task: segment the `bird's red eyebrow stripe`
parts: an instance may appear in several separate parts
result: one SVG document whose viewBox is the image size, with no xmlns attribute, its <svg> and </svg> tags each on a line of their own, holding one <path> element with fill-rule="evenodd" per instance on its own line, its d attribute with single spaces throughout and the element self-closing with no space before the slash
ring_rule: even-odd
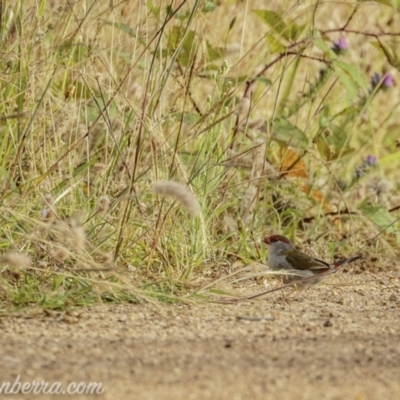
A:
<svg viewBox="0 0 400 400">
<path fill-rule="evenodd" d="M 279 241 L 290 244 L 289 243 L 291 242 L 285 237 L 280 235 L 269 235 L 271 236 L 267 236 L 264 238 L 264 242 L 269 243 L 273 243 Z"/>
</svg>

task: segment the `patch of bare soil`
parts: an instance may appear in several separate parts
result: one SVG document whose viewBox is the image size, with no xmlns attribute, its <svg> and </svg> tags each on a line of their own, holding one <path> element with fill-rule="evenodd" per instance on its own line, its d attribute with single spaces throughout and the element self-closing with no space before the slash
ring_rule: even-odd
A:
<svg viewBox="0 0 400 400">
<path fill-rule="evenodd" d="M 327 282 L 300 293 L 293 299 L 283 300 L 280 293 L 274 293 L 254 300 L 232 305 L 210 304 L 201 303 L 168 306 L 128 305 L 80 310 L 65 314 L 44 312 L 3 315 L 0 320 L 1 382 L 13 382 L 19 374 L 21 382 L 46 381 L 50 383 L 61 382 L 64 389 L 71 382 L 102 382 L 104 392 L 100 395 L 13 395 L 12 398 L 36 398 L 167 399 L 358 399 L 400 399 L 400 273 L 391 271 L 356 275 L 339 273 Z M 247 283 L 240 291 L 247 294 L 262 291 L 262 286 Z"/>
</svg>

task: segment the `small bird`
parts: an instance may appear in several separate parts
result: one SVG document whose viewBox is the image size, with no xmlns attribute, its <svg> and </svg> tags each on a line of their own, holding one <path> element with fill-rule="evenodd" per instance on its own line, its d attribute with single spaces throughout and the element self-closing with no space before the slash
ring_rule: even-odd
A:
<svg viewBox="0 0 400 400">
<path fill-rule="evenodd" d="M 271 235 L 264 237 L 263 242 L 269 245 L 269 267 L 273 270 L 287 271 L 290 273 L 282 276 L 285 284 L 308 278 L 315 276 L 315 279 L 311 279 L 304 282 L 299 283 L 299 286 L 303 288 L 310 285 L 319 283 L 330 272 L 334 272 L 340 267 L 362 257 L 357 256 L 334 262 L 333 265 L 321 260 L 313 258 L 298 250 L 288 238 L 280 235 Z"/>
</svg>

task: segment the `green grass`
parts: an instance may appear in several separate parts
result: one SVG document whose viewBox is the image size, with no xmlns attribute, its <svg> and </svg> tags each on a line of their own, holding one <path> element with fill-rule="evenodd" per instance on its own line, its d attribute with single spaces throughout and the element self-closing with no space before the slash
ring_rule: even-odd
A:
<svg viewBox="0 0 400 400">
<path fill-rule="evenodd" d="M 383 2 L 312 3 L 308 2 L 223 1 L 141 2 L 42 2 L 2 3 L 1 32 L 0 203 L 1 254 L 0 301 L 2 310 L 36 307 L 55 309 L 123 301 L 183 301 L 220 290 L 209 282 L 231 272 L 236 262 L 242 266 L 266 262 L 267 254 L 260 241 L 266 233 L 279 232 L 310 248 L 325 259 L 352 254 L 368 243 L 363 251 L 385 263 L 382 252 L 389 257 L 398 250 L 400 241 L 396 211 L 400 203 L 398 176 L 400 161 L 398 112 L 400 101 L 399 91 L 382 78 L 388 73 L 398 83 L 399 54 L 398 12 Z M 151 186 L 156 181 L 174 180 L 186 185 L 200 203 L 201 215 L 194 217 L 176 201 L 155 194 Z M 331 50 L 342 36 L 348 43 L 348 49 Z M 366 165 L 367 155 L 378 157 L 377 165 Z M 13 252 L 29 256 L 30 262 L 15 258 Z M 370 84 L 374 73 L 379 74 L 374 85 Z"/>
</svg>

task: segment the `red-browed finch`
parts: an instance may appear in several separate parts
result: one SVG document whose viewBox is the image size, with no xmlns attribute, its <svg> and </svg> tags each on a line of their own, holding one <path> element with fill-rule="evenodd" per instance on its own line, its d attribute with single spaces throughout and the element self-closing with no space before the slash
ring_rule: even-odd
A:
<svg viewBox="0 0 400 400">
<path fill-rule="evenodd" d="M 315 277 L 299 284 L 299 286 L 305 286 L 318 283 L 330 272 L 334 272 L 340 267 L 361 258 L 357 256 L 335 262 L 331 264 L 321 260 L 312 257 L 298 250 L 288 238 L 280 235 L 272 235 L 264 237 L 263 242 L 269 245 L 269 254 L 268 265 L 273 270 L 287 271 L 288 275 L 283 275 L 283 283 L 290 283 L 307 278 Z"/>
</svg>

